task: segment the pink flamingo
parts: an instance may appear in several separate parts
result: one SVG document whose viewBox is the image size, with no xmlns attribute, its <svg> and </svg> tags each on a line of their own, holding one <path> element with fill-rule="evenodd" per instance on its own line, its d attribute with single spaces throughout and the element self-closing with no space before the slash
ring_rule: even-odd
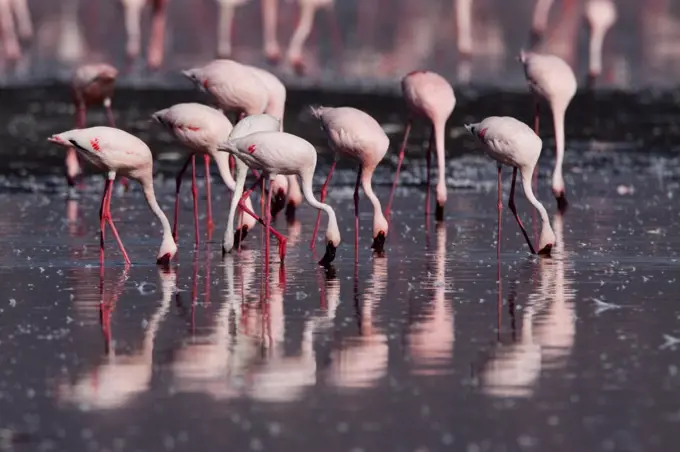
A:
<svg viewBox="0 0 680 452">
<path fill-rule="evenodd" d="M 360 184 L 373 206 L 373 239 L 372 249 L 379 253 L 383 251 L 385 239 L 388 231 L 388 223 L 382 212 L 380 201 L 373 191 L 371 182 L 375 169 L 385 155 L 389 147 L 389 139 L 377 121 L 371 116 L 360 110 L 349 107 L 330 108 L 326 107 L 311 108 L 313 115 L 321 121 L 321 125 L 335 153 L 334 161 L 322 189 L 321 196 L 321 202 L 325 201 L 328 185 L 340 154 L 344 155 L 359 162 L 359 168 L 354 193 L 355 233 L 355 256 L 358 256 L 358 242 L 359 220 L 358 208 Z M 320 219 L 320 211 L 317 216 L 316 224 L 310 245 L 314 250 Z"/>
<path fill-rule="evenodd" d="M 472 0 L 455 0 L 456 20 L 457 46 L 458 53 L 462 59 L 469 59 L 472 55 Z"/>
<path fill-rule="evenodd" d="M 500 261 L 501 233 L 502 192 L 501 170 L 503 164 L 513 166 L 513 176 L 508 205 L 518 223 L 532 254 L 536 254 L 535 250 L 517 212 L 514 202 L 515 186 L 518 168 L 519 169 L 525 194 L 530 203 L 539 211 L 542 221 L 542 226 L 539 244 L 539 255 L 549 256 L 555 241 L 555 236 L 546 210 L 534 195 L 531 184 L 532 175 L 541 153 L 542 141 L 527 125 L 511 117 L 501 117 L 491 116 L 478 123 L 464 125 L 466 129 L 482 143 L 485 153 L 498 162 L 498 230 L 497 253 Z"/>
<path fill-rule="evenodd" d="M 86 110 L 88 105 L 100 104 L 104 106 L 110 127 L 115 128 L 115 121 L 111 106 L 111 102 L 118 73 L 117 69 L 107 64 L 85 64 L 77 68 L 72 81 L 73 100 L 76 111 L 76 118 L 75 122 L 76 128 L 82 129 L 86 127 Z M 67 152 L 66 160 L 67 180 L 69 186 L 74 187 L 82 174 L 75 149 L 71 148 Z M 128 187 L 127 178 L 121 177 L 121 182 L 127 191 Z"/>
<path fill-rule="evenodd" d="M 158 69 L 161 65 L 163 61 L 167 4 L 168 0 L 120 0 L 123 4 L 125 15 L 125 25 L 127 36 L 126 52 L 130 61 L 132 61 L 138 57 L 141 49 L 141 13 L 146 3 L 152 3 L 151 34 L 149 40 L 147 59 L 148 66 L 152 69 Z"/>
<path fill-rule="evenodd" d="M 530 36 L 532 45 L 537 45 L 543 38 L 547 28 L 549 13 L 554 0 L 536 0 L 532 20 L 531 36 Z"/>
<path fill-rule="evenodd" d="M 334 14 L 334 0 L 298 0 L 300 10 L 298 23 L 296 27 L 290 42 L 287 53 L 287 58 L 292 67 L 300 74 L 304 73 L 306 69 L 303 59 L 303 48 L 311 32 L 317 10 L 322 9 L 326 9 L 329 14 Z M 330 22 L 334 43 L 336 48 L 336 52 L 340 52 L 341 42 L 341 36 L 336 22 L 332 19 Z"/>
<path fill-rule="evenodd" d="M 436 147 L 438 170 L 438 180 L 436 190 L 437 203 L 436 214 L 437 221 L 443 221 L 444 206 L 447 199 L 447 192 L 445 176 L 445 127 L 448 119 L 455 108 L 456 100 L 452 86 L 441 76 L 431 71 L 414 71 L 405 76 L 402 81 L 402 91 L 408 108 L 410 112 L 399 154 L 399 158 L 396 172 L 385 215 L 389 217 L 394 193 L 398 180 L 401 165 L 404 158 L 405 149 L 410 132 L 414 116 L 425 116 L 432 124 L 432 129 L 429 146 L 427 152 L 427 192 L 425 212 L 429 217 L 430 209 L 430 161 L 432 146 Z"/>
<path fill-rule="evenodd" d="M 2 38 L 5 57 L 10 61 L 17 61 L 21 56 L 21 49 L 14 22 L 13 13 L 13 7 L 12 0 L 0 0 L 0 35 Z"/>
<path fill-rule="evenodd" d="M 603 42 L 606 34 L 616 21 L 617 17 L 617 11 L 614 2 L 610 0 L 589 0 L 586 5 L 585 11 L 585 15 L 590 27 L 589 52 L 589 83 L 593 84 L 600 75 L 602 71 L 602 52 Z"/>
<path fill-rule="evenodd" d="M 217 151 L 220 142 L 229 135 L 233 127 L 231 123 L 221 111 L 198 103 L 182 103 L 157 112 L 152 115 L 153 119 L 166 126 L 175 137 L 191 151 L 189 156 L 176 177 L 176 192 L 173 231 L 174 240 L 177 241 L 177 234 L 179 199 L 179 192 L 183 175 L 188 165 L 192 162 L 192 191 L 194 206 L 195 241 L 197 248 L 199 244 L 198 207 L 195 162 L 196 154 L 206 155 L 214 159 L 224 183 L 233 193 L 235 182 L 229 170 L 228 155 Z M 206 171 L 206 180 L 208 207 L 207 228 L 210 232 L 214 227 L 212 213 L 209 171 Z M 255 224 L 255 219 L 247 215 L 239 226 L 243 233 L 242 238 Z M 249 197 L 244 202 L 251 212 L 253 208 Z"/>
<path fill-rule="evenodd" d="M 232 153 L 236 159 L 236 187 L 231 203 L 228 222 L 228 230 L 225 236 L 224 251 L 229 252 L 233 247 L 231 233 L 233 229 L 233 219 L 237 205 L 243 209 L 241 195 L 244 186 L 247 166 L 261 170 L 265 174 L 272 180 L 277 174 L 296 175 L 301 178 L 303 195 L 309 204 L 316 209 L 325 211 L 329 218 L 326 234 L 327 242 L 326 252 L 318 264 L 328 266 L 333 260 L 341 239 L 335 212 L 330 206 L 315 199 L 312 188 L 313 177 L 317 158 L 316 149 L 307 141 L 294 135 L 282 132 L 259 132 L 248 134 L 242 133 L 240 129 L 248 129 L 250 121 L 258 121 L 259 115 L 246 118 L 235 126 L 231 137 L 220 150 Z M 271 199 L 266 202 L 268 212 L 265 222 L 267 230 L 266 236 L 265 263 L 269 263 L 269 253 L 270 211 Z M 285 243 L 280 240 L 282 261 L 285 254 Z M 272 198 L 270 189 L 268 197 Z"/>
<path fill-rule="evenodd" d="M 279 175 L 271 182 L 271 187 L 274 199 L 272 206 L 272 218 L 276 218 L 277 215 L 286 203 L 286 194 L 287 196 L 287 204 L 286 213 L 290 222 L 294 217 L 296 208 L 300 206 L 302 202 L 302 193 L 296 177 Z M 271 115 L 278 119 L 281 124 L 281 131 L 283 131 L 283 123 L 287 93 L 285 85 L 280 80 L 280 79 L 270 72 L 254 66 L 246 66 L 251 69 L 266 88 L 268 95 L 268 101 L 263 113 Z"/>
<path fill-rule="evenodd" d="M 163 229 L 163 237 L 156 264 L 167 265 L 177 251 L 177 245 L 173 239 L 170 223 L 158 204 L 154 193 L 152 168 L 153 164 L 152 154 L 148 146 L 140 139 L 124 131 L 109 127 L 100 126 L 83 129 L 75 129 L 51 136 L 48 141 L 68 148 L 75 147 L 81 154 L 85 158 L 98 168 L 107 172 L 107 177 L 100 212 L 100 265 L 104 265 L 104 249 L 105 227 L 107 221 L 110 227 L 126 262 L 126 266 L 130 265 L 130 261 L 112 219 L 110 209 L 113 182 L 117 174 L 121 174 L 139 182 L 142 187 L 145 198 L 152 212 L 158 217 Z"/>
<path fill-rule="evenodd" d="M 564 60 L 554 55 L 540 54 L 521 50 L 519 59 L 524 65 L 525 75 L 531 90 L 536 97 L 535 106 L 535 118 L 534 129 L 535 133 L 539 134 L 539 99 L 543 99 L 548 102 L 552 111 L 554 125 L 556 152 L 556 159 L 552 179 L 552 191 L 557 200 L 559 211 L 564 212 L 568 205 L 565 194 L 563 175 L 563 165 L 565 146 L 565 119 L 566 111 L 577 90 L 577 82 L 573 70 Z"/>
</svg>

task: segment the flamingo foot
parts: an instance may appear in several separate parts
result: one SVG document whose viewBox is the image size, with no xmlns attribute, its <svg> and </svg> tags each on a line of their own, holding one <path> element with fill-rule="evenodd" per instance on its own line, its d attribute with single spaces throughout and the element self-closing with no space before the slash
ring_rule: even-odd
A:
<svg viewBox="0 0 680 452">
<path fill-rule="evenodd" d="M 337 248 L 330 242 L 327 243 L 325 254 L 318 263 L 320 266 L 327 267 L 331 264 L 335 258 Z"/>
<path fill-rule="evenodd" d="M 436 205 L 435 213 L 435 217 L 436 221 L 440 222 L 444 221 L 444 206 L 439 204 Z"/>
<path fill-rule="evenodd" d="M 296 58 L 291 60 L 291 65 L 295 73 L 300 76 L 304 76 L 307 72 L 307 68 L 302 58 Z"/>
</svg>

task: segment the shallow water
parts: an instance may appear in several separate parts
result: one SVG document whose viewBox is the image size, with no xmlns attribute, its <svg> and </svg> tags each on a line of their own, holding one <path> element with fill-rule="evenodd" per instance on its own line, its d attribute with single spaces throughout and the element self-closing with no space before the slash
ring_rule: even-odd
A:
<svg viewBox="0 0 680 452">
<path fill-rule="evenodd" d="M 496 112 L 530 119 L 532 99 L 526 94 L 462 92 L 447 135 L 449 197 L 444 225 L 425 221 L 423 127 L 417 129 L 409 147 L 384 256 L 371 256 L 371 205 L 362 197 L 358 266 L 353 256 L 353 171 L 343 163 L 332 181 L 328 202 L 338 211 L 343 242 L 332 270 L 320 269 L 308 245 L 316 213 L 304 205 L 292 225 L 281 216 L 274 225 L 290 238 L 284 272 L 275 261 L 265 282 L 259 228 L 246 239 L 241 253 L 222 257 L 220 248 L 229 196 L 214 172 L 213 205 L 217 228 L 207 239 L 203 180 L 199 178 L 201 246 L 194 251 L 191 196 L 187 178 L 181 195 L 180 252 L 170 271 L 154 266 L 160 231 L 138 188 L 113 196 L 112 213 L 134 266 L 127 271 L 109 233 L 104 274 L 99 269 L 98 211 L 103 181 L 97 176 L 88 177 L 79 200 L 65 200 L 61 150 L 46 145 L 45 136 L 71 127 L 72 112 L 64 90 L 9 90 L 0 117 L 6 125 L 1 146 L 0 189 L 0 413 L 0 450 L 179 450 L 228 448 L 236 450 L 429 451 L 595 450 L 610 451 L 673 450 L 680 420 L 678 269 L 680 265 L 678 186 L 677 132 L 673 126 L 677 113 L 671 93 L 580 93 L 570 111 L 565 177 L 571 206 L 564 216 L 557 215 L 548 184 L 553 154 L 549 116 L 543 119 L 544 150 L 538 196 L 548 208 L 558 240 L 552 259 L 531 257 L 509 209 L 504 209 L 500 286 L 496 256 L 496 165 L 475 151 L 461 124 Z M 330 160 L 317 127 L 304 112 L 309 102 L 357 105 L 377 117 L 393 139 L 390 155 L 375 175 L 377 195 L 386 202 L 401 134 L 401 102 L 389 97 L 293 92 L 285 128 L 313 140 L 322 149 L 317 184 L 327 173 Z M 127 109 L 115 111 L 121 126 L 147 140 L 158 158 L 157 196 L 165 213 L 172 213 L 175 173 L 182 152 L 166 132 L 146 122 L 151 112 L 196 95 L 186 91 L 122 91 L 115 101 Z M 534 216 L 520 191 L 517 207 L 532 236 Z M 90 124 L 104 122 L 103 111 L 90 116 Z M 504 171 L 507 197 L 511 172 Z"/>
</svg>

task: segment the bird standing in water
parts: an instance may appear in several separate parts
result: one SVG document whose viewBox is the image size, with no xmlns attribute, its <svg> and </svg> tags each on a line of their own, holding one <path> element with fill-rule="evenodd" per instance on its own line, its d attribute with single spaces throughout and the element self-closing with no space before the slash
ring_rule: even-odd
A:
<svg viewBox="0 0 680 452">
<path fill-rule="evenodd" d="M 195 154 L 203 154 L 211 157 L 215 160 L 222 179 L 229 189 L 233 192 L 235 187 L 235 182 L 229 170 L 228 154 L 217 151 L 219 144 L 227 139 L 233 128 L 232 124 L 222 112 L 206 105 L 195 103 L 182 103 L 157 112 L 152 115 L 153 119 L 166 126 L 170 131 L 180 142 L 192 151 L 176 177 L 175 210 L 173 228 L 173 237 L 177 242 L 177 234 L 179 199 L 179 194 L 182 177 L 188 165 L 192 162 L 192 191 L 194 206 L 195 240 L 197 248 L 199 244 L 198 211 L 198 204 L 195 165 Z M 208 205 L 207 228 L 210 233 L 214 227 L 211 204 L 211 193 L 209 171 L 206 172 L 207 201 Z M 246 214 L 238 228 L 246 233 L 253 228 L 256 222 L 253 217 Z M 244 200 L 246 205 L 252 212 L 253 208 L 249 197 Z"/>
<path fill-rule="evenodd" d="M 115 128 L 115 121 L 111 106 L 111 102 L 115 86 L 118 70 L 109 64 L 86 64 L 77 68 L 72 81 L 72 91 L 76 114 L 75 127 L 81 129 L 86 127 L 86 110 L 89 105 L 102 104 L 105 109 L 110 127 Z M 75 187 L 82 176 L 82 172 L 75 149 L 68 148 L 66 158 L 67 181 L 70 188 Z M 121 182 L 127 190 L 128 186 L 126 178 L 121 178 Z"/>
<path fill-rule="evenodd" d="M 173 238 L 170 223 L 158 204 L 155 196 L 153 184 L 153 161 L 150 149 L 142 140 L 124 131 L 109 127 L 100 126 L 83 129 L 76 129 L 53 135 L 47 141 L 69 148 L 74 147 L 86 159 L 99 169 L 106 171 L 107 177 L 100 212 L 100 265 L 104 265 L 104 249 L 105 227 L 107 221 L 111 229 L 127 265 L 131 264 L 112 219 L 110 209 L 113 182 L 117 174 L 124 175 L 139 182 L 142 187 L 145 198 L 151 210 L 158 217 L 163 229 L 163 237 L 161 246 L 157 256 L 157 264 L 167 265 L 177 251 L 177 246 Z"/>
<path fill-rule="evenodd" d="M 513 176 L 508 206 L 513 213 L 524 236 L 532 254 L 537 254 L 517 212 L 514 202 L 515 186 L 518 168 L 522 178 L 522 185 L 527 199 L 540 213 L 542 224 L 538 249 L 538 255 L 549 256 L 555 241 L 555 235 L 551 226 L 547 211 L 534 195 L 531 184 L 533 172 L 541 153 L 542 141 L 527 125 L 511 117 L 499 117 L 493 116 L 485 119 L 479 123 L 465 125 L 466 130 L 474 136 L 482 143 L 485 153 L 498 162 L 498 231 L 497 254 L 500 261 L 501 237 L 502 187 L 501 173 L 502 165 L 508 165 L 513 167 Z"/>
<path fill-rule="evenodd" d="M 573 70 L 564 60 L 554 55 L 540 54 L 522 50 L 519 57 L 519 61 L 523 64 L 526 78 L 530 88 L 535 97 L 535 104 L 534 131 L 538 136 L 539 132 L 540 99 L 548 102 L 552 111 L 555 137 L 556 155 L 555 165 L 552 177 L 552 190 L 557 201 L 559 212 L 564 212 L 568 205 L 566 197 L 563 176 L 563 166 L 565 147 L 565 119 L 566 111 L 577 90 L 577 82 Z"/>
<path fill-rule="evenodd" d="M 438 178 L 436 190 L 437 205 L 435 214 L 437 221 L 443 221 L 443 214 L 447 196 L 445 169 L 445 127 L 448 119 L 455 108 L 456 100 L 452 86 L 441 76 L 431 71 L 414 71 L 405 76 L 402 81 L 402 90 L 409 112 L 409 116 L 399 154 L 399 158 L 392 188 L 386 210 L 386 216 L 390 215 L 393 196 L 398 180 L 401 165 L 403 161 L 405 149 L 414 117 L 419 116 L 426 117 L 432 124 L 432 130 L 427 151 L 427 191 L 425 213 L 429 217 L 430 209 L 430 160 L 432 147 L 436 147 L 438 172 Z"/>
<path fill-rule="evenodd" d="M 329 218 L 326 235 L 327 243 L 326 252 L 318 264 L 328 266 L 335 257 L 336 250 L 340 243 L 340 235 L 334 210 L 329 205 L 316 201 L 312 188 L 313 177 L 316 166 L 317 156 L 316 149 L 307 141 L 294 135 L 282 132 L 262 132 L 248 133 L 241 130 L 249 128 L 249 123 L 267 115 L 248 116 L 235 126 L 229 139 L 219 150 L 234 154 L 236 158 L 236 187 L 231 203 L 228 222 L 228 228 L 223 246 L 224 252 L 230 252 L 233 248 L 233 219 L 237 205 L 244 208 L 240 199 L 243 192 L 247 167 L 263 171 L 262 177 L 267 176 L 271 181 L 278 174 L 300 176 L 302 191 L 305 198 L 312 207 L 326 212 Z M 265 221 L 267 231 L 266 235 L 265 262 L 269 263 L 269 233 L 271 220 L 270 215 L 271 199 L 265 204 L 268 212 Z M 280 252 L 282 262 L 285 255 L 285 239 L 280 238 Z M 271 198 L 271 190 L 268 197 Z"/>
<path fill-rule="evenodd" d="M 355 256 L 358 256 L 358 242 L 359 220 L 358 209 L 360 184 L 373 206 L 373 241 L 372 248 L 379 253 L 383 251 L 384 244 L 388 229 L 388 222 L 383 214 L 380 202 L 373 191 L 371 182 L 375 169 L 385 155 L 389 147 L 389 139 L 377 121 L 371 116 L 360 110 L 349 107 L 330 108 L 326 107 L 312 108 L 312 114 L 319 119 L 331 146 L 335 153 L 334 161 L 322 189 L 320 202 L 324 202 L 327 194 L 327 188 L 340 153 L 357 161 L 360 163 L 354 193 L 355 223 Z M 317 216 L 316 224 L 312 238 L 311 246 L 314 250 L 320 219 L 320 211 Z"/>
</svg>

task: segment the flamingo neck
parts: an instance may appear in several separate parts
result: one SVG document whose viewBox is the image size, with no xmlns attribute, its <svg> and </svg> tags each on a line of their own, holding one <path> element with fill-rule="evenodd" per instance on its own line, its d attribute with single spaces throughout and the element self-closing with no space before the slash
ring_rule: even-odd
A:
<svg viewBox="0 0 680 452">
<path fill-rule="evenodd" d="M 565 123 L 566 105 L 557 104 L 552 106 L 555 136 L 556 154 L 555 166 L 553 174 L 552 185 L 553 191 L 557 193 L 563 192 L 564 188 L 563 175 L 563 169 L 562 171 L 565 148 Z"/>
<path fill-rule="evenodd" d="M 150 208 L 160 221 L 163 231 L 163 235 L 162 248 L 168 244 L 174 244 L 174 239 L 173 239 L 171 226 L 166 216 L 160 207 L 156 199 L 153 184 L 153 179 L 151 174 L 147 177 L 149 178 L 140 180 L 145 198 Z"/>
<path fill-rule="evenodd" d="M 597 76 L 601 74 L 602 70 L 602 53 L 604 37 L 606 33 L 606 29 L 598 25 L 594 26 L 591 26 L 591 34 L 589 42 L 589 71 L 590 75 Z"/>
<path fill-rule="evenodd" d="M 362 168 L 361 178 L 360 182 L 366 196 L 370 201 L 373 207 L 374 213 L 374 230 L 373 232 L 374 236 L 381 232 L 387 233 L 387 221 L 383 214 L 381 204 L 378 198 L 375 194 L 372 188 L 372 179 L 375 169 L 374 167 L 370 168 Z"/>
<path fill-rule="evenodd" d="M 336 216 L 334 210 L 329 205 L 319 202 L 315 197 L 313 193 L 312 180 L 313 179 L 314 167 L 309 171 L 302 171 L 300 175 L 302 186 L 303 195 L 306 200 L 312 207 L 325 212 L 328 216 L 328 224 L 326 234 L 327 240 L 331 242 L 337 246 L 340 240 L 340 234 Z"/>
</svg>

